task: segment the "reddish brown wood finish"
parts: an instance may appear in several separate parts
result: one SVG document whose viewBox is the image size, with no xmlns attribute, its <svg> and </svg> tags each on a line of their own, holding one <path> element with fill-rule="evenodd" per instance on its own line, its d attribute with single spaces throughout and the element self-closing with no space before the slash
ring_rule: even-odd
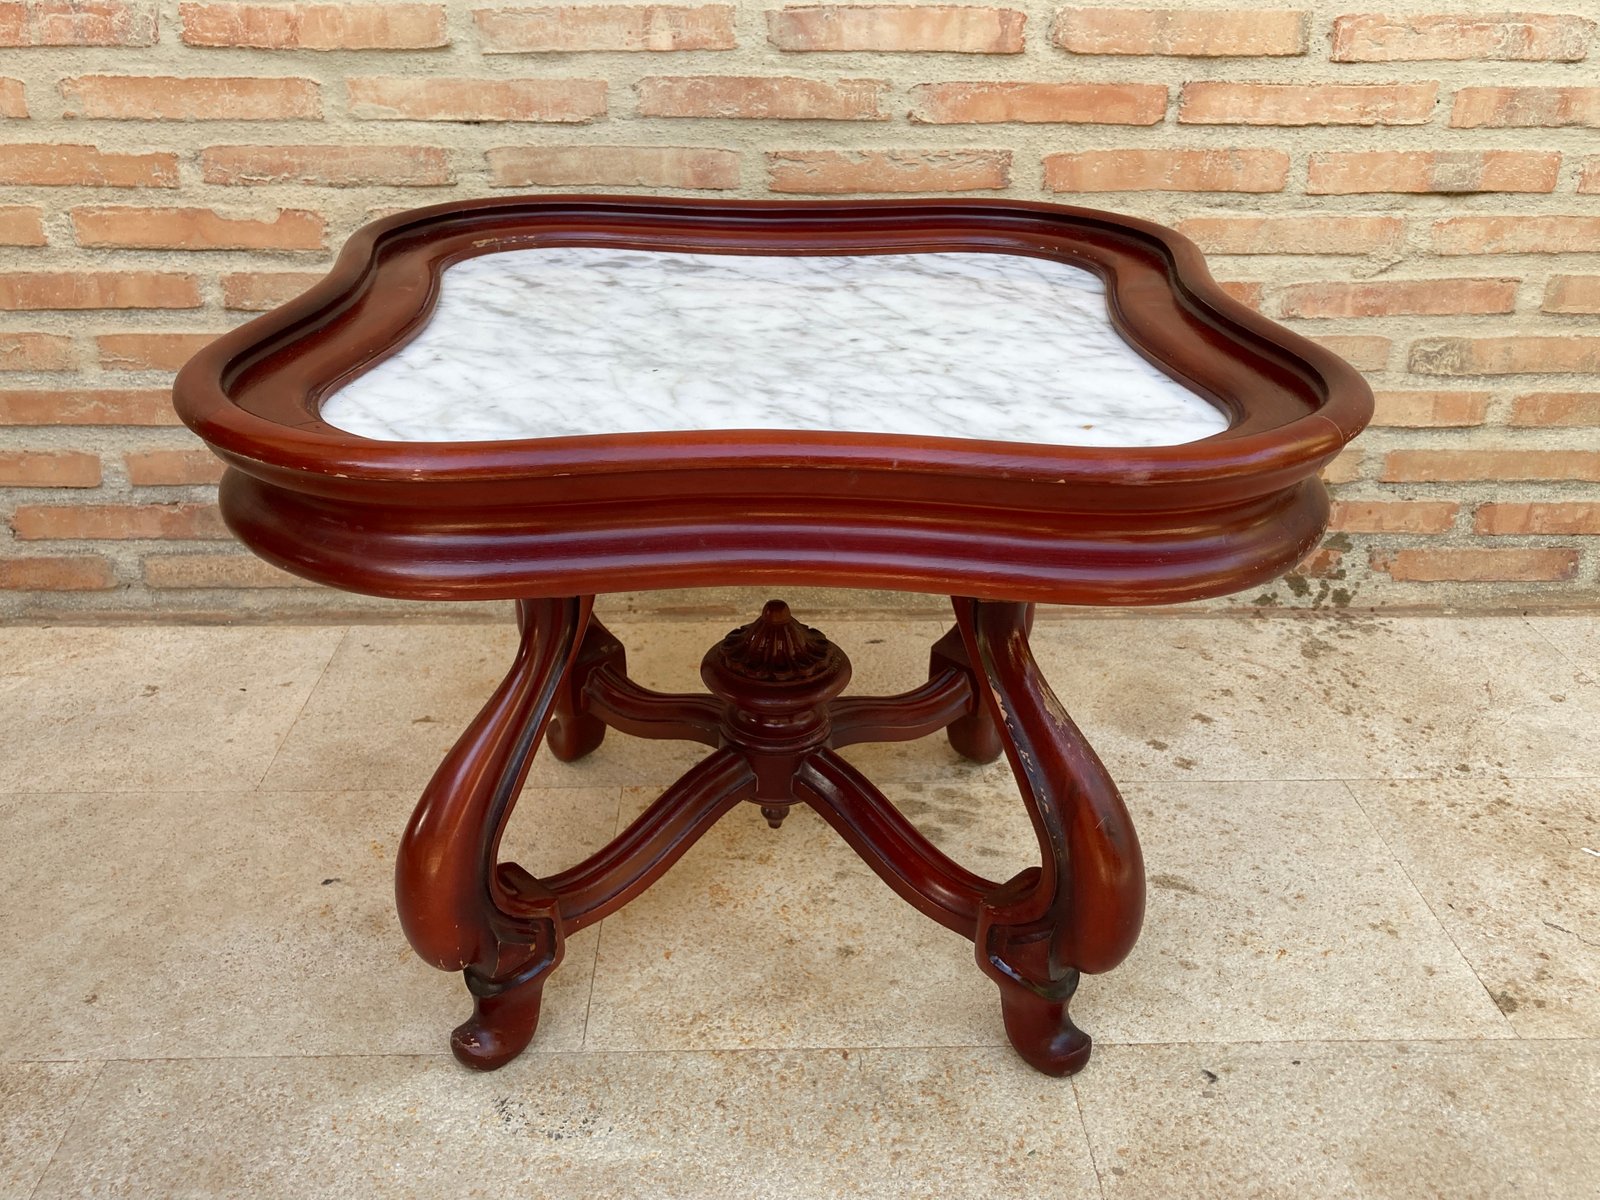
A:
<svg viewBox="0 0 1600 1200">
<path fill-rule="evenodd" d="M 523 598 L 735 582 L 877 587 L 1064 603 L 1149 604 L 1222 594 L 1274 577 L 1309 550 L 1326 524 L 1326 498 L 1314 475 L 1369 418 L 1371 391 L 1343 361 L 1226 297 L 1189 241 L 1151 223 L 1058 205 L 961 201 L 765 202 L 516 196 L 438 206 L 378 221 L 354 235 L 328 278 L 295 301 L 215 341 L 183 368 L 174 390 L 180 414 L 229 464 L 221 501 L 230 527 L 261 556 L 301 575 L 347 589 L 405 598 Z M 1025 254 L 1073 262 L 1106 278 L 1114 322 L 1137 350 L 1230 413 L 1227 432 L 1187 445 L 1121 450 L 858 433 L 723 431 L 617 435 L 468 443 L 404 443 L 367 440 L 330 427 L 318 416 L 322 396 L 405 342 L 427 319 L 448 263 L 500 249 L 575 244 L 761 254 L 865 253 L 954 250 Z"/>
<path fill-rule="evenodd" d="M 179 413 L 229 463 L 220 498 L 229 526 L 265 559 L 333 586 L 401 598 L 515 598 L 523 640 L 509 674 L 431 780 L 400 845 L 396 888 L 402 923 L 417 952 L 437 967 L 464 972 L 476 1011 L 451 1039 L 460 1061 L 489 1070 L 513 1058 L 534 1036 L 543 984 L 571 934 L 635 899 L 725 813 L 749 799 L 777 826 L 794 803 L 809 803 L 909 904 L 974 942 L 979 967 L 998 984 L 1007 1035 L 1028 1063 L 1055 1075 L 1080 1069 L 1091 1045 L 1066 1011 L 1081 974 L 1110 970 L 1130 951 L 1143 918 L 1143 868 L 1132 824 L 1105 770 L 1043 680 L 1028 648 L 1031 602 L 1145 604 L 1224 594 L 1280 574 L 1319 539 L 1328 505 L 1316 473 L 1370 418 L 1371 392 L 1344 362 L 1225 297 L 1190 242 L 1146 222 L 1053 205 L 954 201 L 756 202 L 517 196 L 439 206 L 375 222 L 350 240 L 329 278 L 296 301 L 220 339 L 184 367 L 175 389 Z M 471 255 L 538 245 L 602 245 L 734 253 L 798 254 L 973 250 L 1066 259 L 1106 278 L 1114 323 L 1143 355 L 1230 413 L 1227 432 L 1184 446 L 1113 450 L 844 433 L 720 431 L 450 444 L 373 442 L 330 428 L 318 415 L 322 396 L 405 342 L 429 317 L 443 267 Z M 928 684 L 896 697 L 849 697 L 846 655 L 776 604 L 711 650 L 701 667 L 710 694 L 654 694 L 628 679 L 624 647 L 590 615 L 597 591 L 767 582 L 892 588 L 953 594 L 958 626 L 931 649 Z M 712 750 L 610 844 L 574 867 L 541 880 L 497 856 L 501 833 L 541 739 L 564 761 L 596 751 L 609 727 L 635 736 L 696 740 Z M 935 848 L 836 748 L 858 742 L 923 737 L 943 728 L 957 752 L 982 762 L 1007 754 L 1039 841 L 1041 863 L 1002 883 L 975 876 Z"/>
</svg>

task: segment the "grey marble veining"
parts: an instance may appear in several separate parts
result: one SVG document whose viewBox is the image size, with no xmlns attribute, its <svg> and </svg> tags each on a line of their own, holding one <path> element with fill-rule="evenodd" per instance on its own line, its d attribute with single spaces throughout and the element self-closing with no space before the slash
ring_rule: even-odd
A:
<svg viewBox="0 0 1600 1200">
<path fill-rule="evenodd" d="M 321 412 L 330 425 L 381 440 L 467 441 L 692 429 L 758 429 L 878 432 L 1085 446 L 1139 446 L 1183 443 L 1215 434 L 1227 426 L 1225 414 L 1141 358 L 1109 322 L 1104 286 L 1094 274 L 1068 264 L 1007 254 L 951 253 L 798 257 L 697 254 L 597 248 L 551 248 L 493 252 L 446 268 L 433 318 L 415 340 L 326 398 Z"/>
</svg>

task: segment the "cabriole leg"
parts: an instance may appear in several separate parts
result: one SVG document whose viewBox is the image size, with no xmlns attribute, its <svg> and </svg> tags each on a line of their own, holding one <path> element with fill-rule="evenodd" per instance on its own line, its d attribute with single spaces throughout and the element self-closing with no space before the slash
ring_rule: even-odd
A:
<svg viewBox="0 0 1600 1200">
<path fill-rule="evenodd" d="M 401 923 L 416 952 L 437 968 L 462 971 L 475 1001 L 475 1015 L 452 1034 L 452 1047 L 459 1061 L 485 1071 L 502 1065 L 526 1047 L 535 1032 L 543 981 L 561 959 L 565 936 L 554 895 L 519 866 L 498 863 L 499 842 L 588 623 L 592 597 L 517 602 L 522 642 L 508 675 L 441 764 L 425 790 L 401 840 L 396 869 L 396 894 Z"/>
<path fill-rule="evenodd" d="M 1009 761 L 1038 839 L 1042 861 L 980 900 L 975 945 L 979 967 L 999 985 L 1007 1035 L 1025 1060 L 1048 1075 L 1076 1073 L 1088 1060 L 1091 1038 L 1072 1024 L 1067 1009 L 1081 973 L 1110 971 L 1130 952 L 1142 924 L 1145 893 L 1142 858 L 1131 820 L 1108 773 L 1040 674 L 1028 643 L 1028 605 L 958 598 L 953 601 L 966 658 L 977 674 L 981 696 Z"/>
</svg>

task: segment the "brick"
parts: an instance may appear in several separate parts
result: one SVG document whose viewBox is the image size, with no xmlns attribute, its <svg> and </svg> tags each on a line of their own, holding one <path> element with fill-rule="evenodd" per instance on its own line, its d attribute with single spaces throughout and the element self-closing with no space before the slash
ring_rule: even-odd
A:
<svg viewBox="0 0 1600 1200">
<path fill-rule="evenodd" d="M 568 145 L 493 148 L 486 155 L 496 186 L 566 186 L 639 187 L 722 190 L 738 188 L 740 181 L 740 154 L 734 150 L 716 148 Z"/>
<path fill-rule="evenodd" d="M 1600 127 L 1600 87 L 1470 87 L 1457 89 L 1449 123 L 1454 128 L 1505 127 L 1548 127 L 1571 126 Z"/>
<path fill-rule="evenodd" d="M 360 77 L 346 80 L 351 113 L 358 118 L 376 120 L 497 121 L 559 123 L 583 123 L 604 115 L 607 108 L 607 83 L 602 79 L 527 78 L 507 79 Z"/>
<path fill-rule="evenodd" d="M 1531 549 L 1453 549 L 1405 549 L 1387 553 L 1375 553 L 1372 557 L 1372 568 L 1389 573 L 1395 580 L 1415 582 L 1469 582 L 1556 581 L 1574 578 L 1577 570 L 1578 551 L 1567 548 Z"/>
<path fill-rule="evenodd" d="M 22 205 L 0 205 L 0 245 L 25 246 L 43 246 L 47 241 L 42 219 L 44 213 L 41 207 Z"/>
<path fill-rule="evenodd" d="M 1413 449 L 1392 451 L 1386 456 L 1382 478 L 1386 482 L 1560 481 L 1600 481 L 1600 451 L 1584 450 L 1439 450 Z"/>
<path fill-rule="evenodd" d="M 1374 426 L 1410 428 L 1455 428 L 1481 425 L 1486 418 L 1490 392 L 1414 390 L 1410 391 L 1380 391 L 1375 393 L 1375 411 L 1373 422 Z"/>
<path fill-rule="evenodd" d="M 1556 186 L 1561 155 L 1553 151 L 1471 150 L 1433 151 L 1373 151 L 1313 153 L 1308 160 L 1307 194 L 1522 192 L 1552 192 Z"/>
<path fill-rule="evenodd" d="M 911 88 L 911 121 L 932 124 L 1021 122 L 1026 123 L 1086 123 L 1152 125 L 1163 121 L 1168 103 L 1165 85 L 1141 84 L 990 82 L 927 83 Z"/>
<path fill-rule="evenodd" d="M 1600 155 L 1584 159 L 1577 183 L 1577 191 L 1582 194 L 1600 194 Z"/>
<path fill-rule="evenodd" d="M 23 541 L 71 539 L 100 540 L 190 539 L 223 539 L 231 536 L 222 522 L 219 510 L 214 505 L 194 503 L 163 504 L 45 505 L 17 506 L 9 522 L 16 537 Z"/>
<path fill-rule="evenodd" d="M 1013 54 L 1023 52 L 1026 15 L 1019 10 L 968 5 L 831 5 L 795 6 L 767 11 L 768 42 L 784 51 L 941 52 L 991 54 Z"/>
<path fill-rule="evenodd" d="M 177 154 L 166 152 L 128 154 L 104 152 L 91 145 L 40 143 L 0 145 L 0 185 L 40 186 L 152 187 L 173 188 L 178 186 Z"/>
<path fill-rule="evenodd" d="M 1135 191 L 1144 190 L 1179 191 L 1277 192 L 1286 186 L 1290 156 L 1278 149 L 1172 149 L 1160 150 L 1126 149 L 1120 150 L 1094 150 L 1045 156 L 1045 187 L 1056 192 Z"/>
<path fill-rule="evenodd" d="M 1479 506 L 1475 514 L 1474 529 L 1477 534 L 1494 536 L 1517 535 L 1600 535 L 1600 502 L 1555 502 L 1487 503 Z"/>
<path fill-rule="evenodd" d="M 1422 339 L 1412 343 L 1408 368 L 1418 374 L 1458 375 L 1533 373 L 1600 372 L 1600 336 L 1545 337 L 1523 335 L 1482 338 L 1456 337 Z"/>
<path fill-rule="evenodd" d="M 1309 13 L 1296 10 L 1244 10 L 1126 9 L 1097 7 L 1063 9 L 1058 15 L 1051 35 L 1055 44 L 1070 52 L 1088 55 L 1152 55 L 1190 57 L 1295 56 L 1307 53 Z"/>
<path fill-rule="evenodd" d="M 1508 424 L 1521 427 L 1576 427 L 1600 425 L 1600 392 L 1534 392 L 1515 396 Z"/>
<path fill-rule="evenodd" d="M 889 120 L 881 105 L 888 83 L 878 79 L 838 79 L 832 81 L 789 77 L 718 76 L 691 76 L 683 77 L 647 77 L 638 82 L 639 112 L 641 116 L 707 118 L 845 120 Z"/>
<path fill-rule="evenodd" d="M 1261 310 L 1264 284 L 1254 281 L 1219 281 L 1218 284 L 1224 292 L 1234 299 L 1252 308 Z"/>
<path fill-rule="evenodd" d="M 0 273 L 0 310 L 72 310 L 95 309 L 183 309 L 200 307 L 201 301 L 196 277 L 190 274 L 149 271 L 109 271 L 87 272 L 68 271 L 64 272 L 22 272 Z"/>
<path fill-rule="evenodd" d="M 231 310 L 265 311 L 275 308 L 301 294 L 325 277 L 321 272 L 237 272 L 223 275 L 221 279 L 224 307 Z"/>
<path fill-rule="evenodd" d="M 95 338 L 101 365 L 104 369 L 124 371 L 140 370 L 176 371 L 193 355 L 220 335 L 215 333 L 105 333 Z"/>
<path fill-rule="evenodd" d="M 1271 84 L 1202 81 L 1185 83 L 1180 92 L 1177 118 L 1180 123 L 1276 125 L 1373 125 L 1422 124 L 1429 120 L 1438 96 L 1438 83 L 1394 84 Z"/>
<path fill-rule="evenodd" d="M 143 120 L 240 120 L 321 119 L 322 113 L 318 83 L 301 78 L 198 77 L 86 75 L 61 80 L 60 89 L 67 105 L 64 115 L 70 117 Z"/>
<path fill-rule="evenodd" d="M 129 452 L 123 456 L 129 482 L 135 486 L 209 485 L 219 482 L 225 468 L 221 460 L 205 449 L 182 449 L 178 450 L 153 450 Z"/>
<path fill-rule="evenodd" d="M 180 424 L 167 389 L 73 389 L 69 390 L 18 390 L 0 391 L 0 424 L 17 426 L 82 425 L 170 426 Z"/>
<path fill-rule="evenodd" d="M 1392 342 L 1390 338 L 1368 335 L 1320 335 L 1310 339 L 1339 356 L 1352 366 L 1361 371 L 1380 371 L 1386 369 L 1392 348 Z"/>
<path fill-rule="evenodd" d="M 0 371 L 63 371 L 76 369 L 78 362 L 71 338 L 63 335 L 35 332 L 0 332 Z"/>
<path fill-rule="evenodd" d="M 1470 215 L 1446 218 L 1434 222 L 1430 230 L 1431 249 L 1440 254 L 1545 253 L 1559 254 L 1566 253 L 1600 252 L 1600 216 L 1555 215 L 1489 216 Z"/>
<path fill-rule="evenodd" d="M 1419 14 L 1354 14 L 1335 18 L 1330 59 L 1339 62 L 1368 62 L 1436 60 L 1543 61 L 1578 61 L 1585 57 L 1593 22 L 1575 15 L 1510 13 L 1475 15 L 1469 13 Z"/>
<path fill-rule="evenodd" d="M 580 6 L 478 9 L 472 13 L 482 51 L 487 54 L 604 51 L 653 52 L 729 50 L 735 48 L 734 7 L 725 4 L 700 6 L 597 4 Z"/>
<path fill-rule="evenodd" d="M 1548 280 L 1541 308 L 1543 312 L 1573 314 L 1600 314 L 1600 275 L 1556 275 Z"/>
<path fill-rule="evenodd" d="M 1351 482 L 1360 477 L 1361 467 L 1364 460 L 1364 453 L 1361 447 L 1348 446 L 1323 468 L 1320 476 L 1326 483 L 1339 484 Z"/>
<path fill-rule="evenodd" d="M 45 487 L 96 488 L 101 482 L 101 461 L 97 455 L 70 451 L 0 451 L 0 486 L 17 487 Z"/>
<path fill-rule="evenodd" d="M 0 3 L 0 47 L 91 46 L 146 47 L 157 41 L 157 11 L 154 2 L 129 3 L 122 0 L 24 0 L 24 2 Z"/>
<path fill-rule="evenodd" d="M 270 218 L 238 217 L 200 208 L 82 207 L 70 211 L 75 234 L 79 246 L 201 250 L 248 249 L 275 250 L 322 250 L 324 243 L 324 223 L 321 215 L 307 210 L 280 209 Z"/>
<path fill-rule="evenodd" d="M 769 190 L 776 193 L 829 194 L 927 192 L 955 192 L 1004 189 L 1009 183 L 1011 155 L 1007 150 L 934 150 L 780 151 L 768 153 Z"/>
<path fill-rule="evenodd" d="M 1398 246 L 1404 227 L 1402 218 L 1382 216 L 1304 216 L 1193 217 L 1179 221 L 1176 230 L 1195 241 L 1207 253 L 1252 255 L 1269 254 L 1369 254 Z"/>
<path fill-rule="evenodd" d="M 22 119 L 30 116 L 26 100 L 24 83 L 20 80 L 12 78 L 0 78 L 0 118 Z"/>
<path fill-rule="evenodd" d="M 1312 282 L 1288 285 L 1282 292 L 1282 312 L 1285 317 L 1318 318 L 1424 315 L 1493 314 L 1513 312 L 1520 280 L 1511 278 L 1454 278 L 1444 279 L 1371 281 L 1367 282 Z"/>
<path fill-rule="evenodd" d="M 382 186 L 443 186 L 455 183 L 446 148 L 411 145 L 230 145 L 207 147 L 200 155 L 203 182 L 231 186 L 289 183 L 330 187 Z"/>
<path fill-rule="evenodd" d="M 108 561 L 99 555 L 81 556 L 46 556 L 8 557 L 0 560 L 0 589 L 35 591 L 72 591 L 107 590 L 117 586 Z"/>
<path fill-rule="evenodd" d="M 273 50 L 385 50 L 438 48 L 449 44 L 445 6 L 432 4 L 327 4 L 181 3 L 182 43 L 197 47 L 232 47 Z"/>
<path fill-rule="evenodd" d="M 1442 533 L 1451 530 L 1460 505 L 1454 502 L 1414 501 L 1340 501 L 1333 503 L 1330 528 L 1337 531 L 1359 533 Z"/>
<path fill-rule="evenodd" d="M 1294 569 L 1300 574 L 1314 578 L 1343 578 L 1342 567 L 1342 553 L 1337 549 L 1328 548 L 1324 546 L 1316 549 Z"/>
<path fill-rule="evenodd" d="M 148 587 L 163 589 L 294 587 L 307 588 L 315 586 L 248 554 L 193 553 L 189 554 L 147 555 L 142 560 L 144 581 Z"/>
</svg>

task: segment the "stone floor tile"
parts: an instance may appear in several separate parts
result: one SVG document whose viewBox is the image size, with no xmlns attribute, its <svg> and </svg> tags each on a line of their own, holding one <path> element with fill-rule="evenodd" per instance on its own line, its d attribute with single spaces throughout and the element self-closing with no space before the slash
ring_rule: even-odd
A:
<svg viewBox="0 0 1600 1200">
<path fill-rule="evenodd" d="M 914 911 L 888 889 L 835 833 L 808 809 L 797 808 L 775 832 L 749 804 L 731 812 L 641 897 L 607 919 L 602 929 L 586 1043 L 587 1049 L 714 1049 L 861 1046 L 1004 1045 L 997 990 L 977 969 L 970 943 Z M 631 788 L 625 795 L 624 809 L 638 812 L 652 796 Z"/>
<path fill-rule="evenodd" d="M 276 789 L 387 788 L 420 791 L 450 747 L 497 686 L 515 656 L 516 631 L 509 619 L 504 626 L 371 626 L 355 628 L 340 647 L 268 772 L 263 786 Z M 529 774 L 530 788 L 670 782 L 707 753 L 698 744 L 634 739 L 612 731 L 598 751 L 578 763 L 561 763 L 541 753 Z M 937 623 L 924 618 L 914 622 L 828 622 L 825 631 L 847 650 L 856 671 L 852 690 L 902 690 L 926 680 L 927 648 L 938 635 Z M 611 626 L 627 646 L 630 675 L 657 690 L 702 692 L 697 670 L 704 652 L 727 632 L 726 622 L 616 622 Z M 878 747 L 851 752 L 856 761 L 874 762 Z"/>
<path fill-rule="evenodd" d="M 1139 784 L 1126 793 L 1144 847 L 1151 888 L 1144 932 L 1127 963 L 1103 977 L 1086 977 L 1073 1008 L 1082 1026 L 1101 1041 L 1280 1040 L 1313 1037 L 1510 1037 L 1512 1030 L 1342 784 L 1335 783 Z M 976 969 L 968 943 L 905 906 L 813 813 L 798 808 L 779 831 L 770 831 L 754 812 L 733 811 L 648 892 L 606 922 L 601 939 L 586 1047 L 591 1049 L 1004 1044 L 994 988 Z M 942 849 L 973 870 L 1000 881 L 1039 859 L 1037 846 L 1014 787 L 1006 781 L 989 788 L 899 783 L 885 791 Z M 648 797 L 630 789 L 623 810 L 637 812 Z"/>
<path fill-rule="evenodd" d="M 0 963 L 0 1058 L 100 1058 L 351 1053 L 426 1053 L 446 1048 L 449 1030 L 472 1011 L 460 976 L 433 970 L 412 952 L 395 916 L 392 876 L 395 847 L 415 799 L 399 793 L 294 793 L 19 795 L 0 800 L 0 912 Z M 616 820 L 617 789 L 544 792 L 508 831 L 504 856 L 546 873 L 595 849 L 608 838 Z M 596 936 L 592 929 L 573 939 L 549 986 L 536 1050 L 574 1048 L 581 1044 Z"/>
<path fill-rule="evenodd" d="M 1166 1045 L 1105 1047 L 1074 1081 L 1106 1198 L 1137 1200 L 1248 1197 L 1264 1200 L 1503 1200 L 1516 1195 L 1551 1200 L 1592 1200 L 1600 1174 L 1600 1043 L 1500 1042 L 1437 1044 Z"/>
<path fill-rule="evenodd" d="M 1600 692 L 1536 630 L 1518 621 L 1471 618 L 1348 617 L 1061 620 L 1039 622 L 1033 642 L 1047 677 L 1118 780 L 1332 779 L 1466 776 L 1580 777 L 1596 774 L 1592 730 L 1600 725 Z"/>
<path fill-rule="evenodd" d="M 1054 1195 L 1093 1195 L 1096 1181 L 1069 1082 L 1041 1076 L 994 1051 L 559 1054 L 523 1059 L 492 1075 L 470 1074 L 446 1058 L 340 1058 L 116 1063 L 109 1065 L 37 1192 L 37 1199 L 99 1195 L 313 1200 L 326 1196 L 440 1197 L 538 1195 L 543 1200 L 630 1198 L 717 1200 L 935 1195 L 955 1200 L 1036 1194 L 1043 1180 Z"/>
<path fill-rule="evenodd" d="M 99 1062 L 0 1063 L 0 1200 L 29 1200 L 103 1065 Z"/>
<path fill-rule="evenodd" d="M 1522 618 L 1526 625 L 1542 635 L 1557 650 L 1577 666 L 1590 682 L 1600 684 L 1600 620 L 1593 614 L 1566 617 L 1529 615 Z"/>
<path fill-rule="evenodd" d="M 1444 927 L 1520 1035 L 1527 1037 L 1600 1037 L 1600 779 L 1583 781 L 1499 780 L 1352 783 L 1353 792 Z"/>
<path fill-rule="evenodd" d="M 0 760 L 0 791 L 97 791 L 198 790 L 252 787 L 258 783 L 344 633 L 341 628 L 87 627 L 18 627 L 0 630 L 0 727 L 14 731 Z"/>
</svg>

